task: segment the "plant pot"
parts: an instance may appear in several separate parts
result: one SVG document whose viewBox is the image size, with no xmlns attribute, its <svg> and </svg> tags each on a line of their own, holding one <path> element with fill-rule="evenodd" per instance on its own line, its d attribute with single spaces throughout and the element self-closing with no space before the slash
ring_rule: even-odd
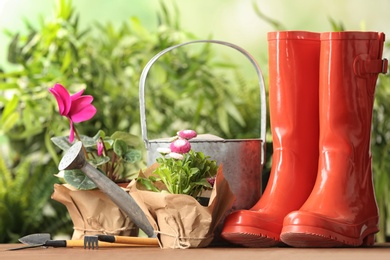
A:
<svg viewBox="0 0 390 260">
<path fill-rule="evenodd" d="M 138 229 L 134 224 L 112 201 L 107 195 L 98 189 L 92 190 L 78 190 L 67 184 L 55 184 L 52 199 L 64 204 L 67 208 L 74 226 L 74 231 L 71 239 L 82 239 L 86 235 L 92 235 L 101 234 L 127 236 L 138 236 Z M 121 183 L 122 188 L 126 191 L 129 191 L 122 186 L 128 186 Z"/>
</svg>

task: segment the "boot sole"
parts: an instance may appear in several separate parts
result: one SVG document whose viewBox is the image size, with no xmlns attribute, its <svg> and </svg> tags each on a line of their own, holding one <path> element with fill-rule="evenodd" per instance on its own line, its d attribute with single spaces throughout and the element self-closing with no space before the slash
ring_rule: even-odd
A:
<svg viewBox="0 0 390 260">
<path fill-rule="evenodd" d="M 280 240 L 279 235 L 271 233 L 272 232 L 251 227 L 236 226 L 234 227 L 225 227 L 221 235 L 224 239 L 233 244 L 240 245 L 245 247 L 258 248 L 278 246 L 284 244 Z"/>
<path fill-rule="evenodd" d="M 333 232 L 328 230 L 315 227 L 299 226 L 285 226 L 282 231 L 281 236 L 281 240 L 286 244 L 293 247 L 308 248 L 306 247 L 318 248 L 347 247 L 372 246 L 375 240 L 375 234 L 378 229 L 372 230 L 367 229 L 361 237 L 357 238 L 350 237 Z"/>
</svg>

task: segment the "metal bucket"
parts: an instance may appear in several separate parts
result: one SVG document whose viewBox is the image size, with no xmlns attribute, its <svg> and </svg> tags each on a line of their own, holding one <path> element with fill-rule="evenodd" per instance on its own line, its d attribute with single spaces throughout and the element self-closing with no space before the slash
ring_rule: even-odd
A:
<svg viewBox="0 0 390 260">
<path fill-rule="evenodd" d="M 261 175 L 265 159 L 266 112 L 266 97 L 263 77 L 259 66 L 250 54 L 240 47 L 227 42 L 212 40 L 199 40 L 184 43 L 169 47 L 156 55 L 148 62 L 143 70 L 140 78 L 139 89 L 140 111 L 142 136 L 148 152 L 148 165 L 153 164 L 160 155 L 156 149 L 160 147 L 169 147 L 170 142 L 169 138 L 158 139 L 154 140 L 148 140 L 147 133 L 147 128 L 145 112 L 145 102 L 144 95 L 146 78 L 151 67 L 162 55 L 174 49 L 185 45 L 197 43 L 213 43 L 230 47 L 240 52 L 247 57 L 255 68 L 259 79 L 261 110 L 259 114 L 261 118 L 260 124 L 260 138 L 252 139 L 238 139 L 228 140 L 210 135 L 200 135 L 196 138 L 190 140 L 192 149 L 196 151 L 201 151 L 206 155 L 217 161 L 217 164 L 222 164 L 225 178 L 228 182 L 232 191 L 236 195 L 236 200 L 229 212 L 239 209 L 249 209 L 258 201 L 261 195 Z"/>
</svg>

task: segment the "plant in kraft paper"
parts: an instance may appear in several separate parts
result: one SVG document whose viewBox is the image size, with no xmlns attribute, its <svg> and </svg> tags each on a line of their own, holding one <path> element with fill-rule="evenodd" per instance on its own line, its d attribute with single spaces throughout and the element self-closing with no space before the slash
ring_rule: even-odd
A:
<svg viewBox="0 0 390 260">
<path fill-rule="evenodd" d="M 159 150 L 162 155 L 151 167 L 139 173 L 139 177 L 129 185 L 130 193 L 140 206 L 148 217 L 158 229 L 159 239 L 163 248 L 177 248 L 206 247 L 212 242 L 214 235 L 214 230 L 223 217 L 225 213 L 232 205 L 235 197 L 223 175 L 222 164 L 218 167 L 215 161 L 201 152 L 192 151 L 189 139 L 196 137 L 196 132 L 191 130 L 178 131 L 178 136 L 174 137 L 169 148 L 163 148 Z M 205 206 L 201 205 L 197 199 L 201 192 L 211 190 L 210 202 Z"/>
<path fill-rule="evenodd" d="M 99 130 L 95 136 L 91 137 L 83 135 L 79 135 L 75 127 L 75 123 L 79 123 L 91 119 L 95 114 L 97 110 L 92 104 L 93 97 L 89 95 L 83 95 L 84 89 L 72 95 L 62 85 L 57 83 L 54 87 L 49 89 L 56 99 L 59 109 L 60 115 L 68 118 L 70 123 L 70 136 L 51 137 L 52 142 L 64 151 L 67 151 L 71 146 L 75 138 L 82 142 L 84 155 L 88 162 L 96 167 L 101 173 L 106 175 L 111 180 L 125 187 L 127 186 L 131 179 L 135 178 L 138 173 L 136 169 L 137 163 L 141 161 L 142 155 L 142 151 L 136 148 L 140 145 L 139 138 L 129 133 L 116 131 L 110 136 L 106 135 L 103 130 Z M 125 214 L 102 192 L 98 190 L 94 182 L 87 177 L 81 170 L 66 170 L 61 172 L 56 176 L 61 178 L 67 184 L 63 185 L 55 185 L 52 198 L 60 202 L 66 206 L 74 224 L 74 228 L 73 239 L 79 239 L 86 235 L 101 233 L 117 235 L 125 235 L 136 234 L 138 230 Z"/>
</svg>

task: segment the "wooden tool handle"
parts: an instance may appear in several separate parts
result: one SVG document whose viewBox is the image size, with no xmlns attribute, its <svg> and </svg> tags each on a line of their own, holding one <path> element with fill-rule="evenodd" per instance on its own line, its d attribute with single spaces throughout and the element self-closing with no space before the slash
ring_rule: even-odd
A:
<svg viewBox="0 0 390 260">
<path fill-rule="evenodd" d="M 144 245 L 137 244 L 123 243 L 112 243 L 99 241 L 98 243 L 98 247 L 108 247 L 112 248 L 117 247 L 135 247 L 146 246 Z M 84 247 L 84 240 L 67 240 L 66 242 L 66 246 L 69 247 Z"/>
<path fill-rule="evenodd" d="M 66 247 L 84 247 L 84 240 L 66 240 Z"/>
<path fill-rule="evenodd" d="M 131 244 L 146 245 L 151 245 L 158 246 L 159 244 L 157 238 L 153 238 L 135 237 L 117 236 L 115 236 L 115 243 Z"/>
<path fill-rule="evenodd" d="M 104 241 L 114 243 L 132 244 L 145 245 L 157 246 L 159 245 L 158 240 L 157 238 L 148 238 L 140 237 L 120 236 L 102 235 L 98 235 L 98 237 L 100 241 Z"/>
</svg>

